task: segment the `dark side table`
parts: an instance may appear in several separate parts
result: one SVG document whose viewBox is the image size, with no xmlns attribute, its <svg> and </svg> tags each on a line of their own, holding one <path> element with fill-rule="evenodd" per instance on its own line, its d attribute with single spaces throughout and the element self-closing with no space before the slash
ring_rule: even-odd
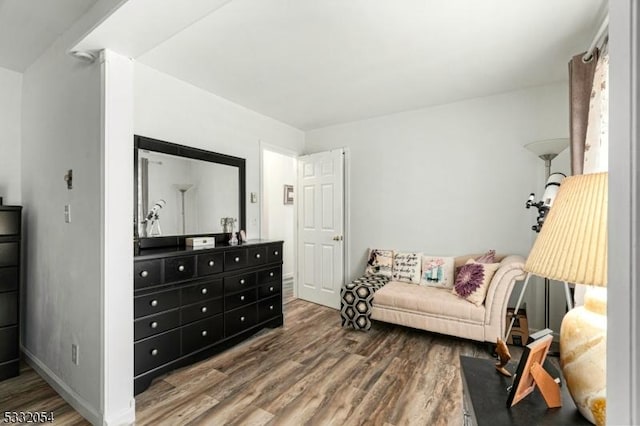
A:
<svg viewBox="0 0 640 426">
<path fill-rule="evenodd" d="M 561 385 L 562 404 L 560 408 L 549 409 L 537 388 L 530 394 L 513 407 L 507 408 L 506 403 L 509 394 L 507 388 L 512 384 L 512 379 L 499 374 L 494 367 L 496 360 L 460 356 L 461 374 L 463 385 L 463 425 L 487 426 L 510 425 L 591 425 L 577 410 L 565 385 Z M 518 364 L 511 361 L 507 368 L 513 375 Z"/>
</svg>

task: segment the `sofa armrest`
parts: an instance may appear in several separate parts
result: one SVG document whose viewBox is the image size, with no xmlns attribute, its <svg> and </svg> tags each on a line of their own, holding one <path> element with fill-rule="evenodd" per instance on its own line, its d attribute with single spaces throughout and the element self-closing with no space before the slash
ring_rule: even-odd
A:
<svg viewBox="0 0 640 426">
<path fill-rule="evenodd" d="M 490 342 L 495 342 L 497 337 L 504 338 L 504 334 L 506 330 L 506 311 L 510 296 L 516 281 L 524 280 L 525 276 L 524 267 L 525 260 L 522 256 L 516 255 L 508 255 L 501 260 L 499 269 L 496 272 L 489 286 L 485 302 L 485 341 Z"/>
</svg>

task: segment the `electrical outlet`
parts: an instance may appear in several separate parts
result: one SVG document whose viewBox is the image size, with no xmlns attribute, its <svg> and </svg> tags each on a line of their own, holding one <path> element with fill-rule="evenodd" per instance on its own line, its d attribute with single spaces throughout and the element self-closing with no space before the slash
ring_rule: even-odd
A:
<svg viewBox="0 0 640 426">
<path fill-rule="evenodd" d="M 79 356 L 78 345 L 74 344 L 72 344 L 72 349 L 71 353 L 72 359 L 72 363 L 76 365 L 79 365 Z"/>
<path fill-rule="evenodd" d="M 65 219 L 65 223 L 71 223 L 71 206 L 70 204 L 66 204 L 64 208 Z"/>
</svg>

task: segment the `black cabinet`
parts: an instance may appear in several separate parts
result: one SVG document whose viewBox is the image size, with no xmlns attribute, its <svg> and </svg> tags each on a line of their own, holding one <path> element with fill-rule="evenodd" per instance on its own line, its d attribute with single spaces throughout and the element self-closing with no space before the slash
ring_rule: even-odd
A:
<svg viewBox="0 0 640 426">
<path fill-rule="evenodd" d="M 213 355 L 249 337 L 264 327 L 273 328 L 283 325 L 282 304 L 282 242 L 264 241 L 255 241 L 236 246 L 225 246 L 206 249 L 155 249 L 147 255 L 143 250 L 134 260 L 134 393 L 138 394 L 146 389 L 154 378 L 169 371 Z"/>
<path fill-rule="evenodd" d="M 21 236 L 21 206 L 0 206 L 0 381 L 15 376 L 19 375 L 19 308 Z"/>
<path fill-rule="evenodd" d="M 513 379 L 497 373 L 495 367 L 495 360 L 460 356 L 460 363 L 463 388 L 463 412 L 462 425 L 467 426 L 535 425 L 590 425 L 588 421 L 580 415 L 573 402 L 565 384 L 561 384 L 562 407 L 549 409 L 540 393 L 537 389 L 523 399 L 515 406 L 508 408 L 506 404 L 509 395 L 507 389 L 512 383 Z M 511 362 L 506 367 L 513 374 L 517 368 L 517 363 Z M 554 377 L 560 372 L 554 370 Z"/>
</svg>

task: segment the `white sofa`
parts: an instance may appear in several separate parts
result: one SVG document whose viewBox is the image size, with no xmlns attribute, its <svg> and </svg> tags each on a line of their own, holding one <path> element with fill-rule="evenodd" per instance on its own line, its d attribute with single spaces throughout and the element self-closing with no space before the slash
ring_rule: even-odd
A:
<svg viewBox="0 0 640 426">
<path fill-rule="evenodd" d="M 516 254 L 506 256 L 496 256 L 496 260 L 500 262 L 500 266 L 491 281 L 484 304 L 477 306 L 453 294 L 450 289 L 421 286 L 392 280 L 374 293 L 372 304 L 371 319 L 479 341 L 495 343 L 498 337 L 503 338 L 506 331 L 506 315 L 507 305 L 515 282 L 524 279 L 524 258 Z M 478 255 L 456 256 L 455 267 L 463 265 L 467 260 Z"/>
</svg>

